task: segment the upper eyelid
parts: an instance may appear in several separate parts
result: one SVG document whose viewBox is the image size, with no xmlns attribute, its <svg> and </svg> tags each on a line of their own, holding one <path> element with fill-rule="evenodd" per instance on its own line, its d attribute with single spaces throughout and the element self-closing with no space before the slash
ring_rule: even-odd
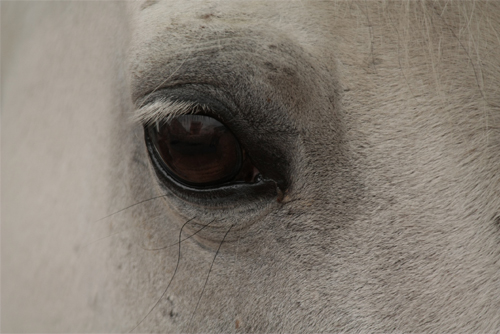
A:
<svg viewBox="0 0 500 334">
<path fill-rule="evenodd" d="M 169 98 L 164 99 L 156 99 L 139 107 L 135 112 L 132 118 L 132 121 L 140 123 L 144 125 L 150 125 L 159 122 L 165 122 L 170 120 L 175 117 L 192 113 L 195 111 L 207 111 L 209 110 L 208 106 L 192 101 L 173 100 Z"/>
</svg>

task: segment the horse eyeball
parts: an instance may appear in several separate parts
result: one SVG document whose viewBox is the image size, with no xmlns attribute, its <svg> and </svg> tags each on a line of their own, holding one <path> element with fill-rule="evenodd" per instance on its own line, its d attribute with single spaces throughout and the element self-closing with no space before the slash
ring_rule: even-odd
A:
<svg viewBox="0 0 500 334">
<path fill-rule="evenodd" d="M 236 138 L 227 127 L 217 120 L 211 117 L 203 115 L 182 115 L 161 124 L 157 123 L 149 126 L 147 130 L 156 154 L 160 159 L 168 174 L 179 182 L 189 186 L 201 187 L 218 185 L 232 181 L 252 181 L 257 173 L 253 169 L 248 171 L 248 161 Z M 245 175 L 241 178 L 242 166 L 245 170 L 243 174 L 252 174 L 252 176 Z"/>
</svg>

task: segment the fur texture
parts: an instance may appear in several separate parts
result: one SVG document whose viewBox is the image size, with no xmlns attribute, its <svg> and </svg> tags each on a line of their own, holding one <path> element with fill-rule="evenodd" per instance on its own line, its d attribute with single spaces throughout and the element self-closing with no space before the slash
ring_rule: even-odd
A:
<svg viewBox="0 0 500 334">
<path fill-rule="evenodd" d="M 500 3 L 495 1 L 338 1 L 244 1 L 149 1 L 130 3 L 79 2 L 2 4 L 2 331 L 273 332 L 497 332 L 500 328 Z M 211 111 L 227 125 L 272 178 L 283 177 L 286 181 L 264 196 L 193 198 L 163 184 L 151 166 L 144 143 L 143 125 L 202 108 L 215 99 L 225 108 Z"/>
</svg>

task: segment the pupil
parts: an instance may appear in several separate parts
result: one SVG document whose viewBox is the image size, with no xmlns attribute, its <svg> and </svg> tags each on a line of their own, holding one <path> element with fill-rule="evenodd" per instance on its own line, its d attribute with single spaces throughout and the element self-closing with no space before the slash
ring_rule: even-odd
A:
<svg viewBox="0 0 500 334">
<path fill-rule="evenodd" d="M 211 117 L 200 115 L 184 115 L 173 119 L 159 126 L 151 126 L 148 130 L 155 149 L 168 170 L 169 174 L 182 183 L 199 186 L 212 185 L 229 181 L 235 177 L 241 169 L 242 161 L 242 153 L 238 142 L 232 133 L 222 123 Z"/>
</svg>

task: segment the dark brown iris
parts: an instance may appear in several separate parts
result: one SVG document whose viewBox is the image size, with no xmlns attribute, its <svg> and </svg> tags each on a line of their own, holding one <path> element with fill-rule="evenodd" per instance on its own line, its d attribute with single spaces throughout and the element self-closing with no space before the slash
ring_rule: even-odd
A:
<svg viewBox="0 0 500 334">
<path fill-rule="evenodd" d="M 148 129 L 150 137 L 156 151 L 171 175 L 179 181 L 188 185 L 200 186 L 215 185 L 231 181 L 253 182 L 258 172 L 243 152 L 237 140 L 227 127 L 212 117 L 201 115 L 185 115 L 174 118 L 166 123 L 152 125 Z"/>
</svg>

